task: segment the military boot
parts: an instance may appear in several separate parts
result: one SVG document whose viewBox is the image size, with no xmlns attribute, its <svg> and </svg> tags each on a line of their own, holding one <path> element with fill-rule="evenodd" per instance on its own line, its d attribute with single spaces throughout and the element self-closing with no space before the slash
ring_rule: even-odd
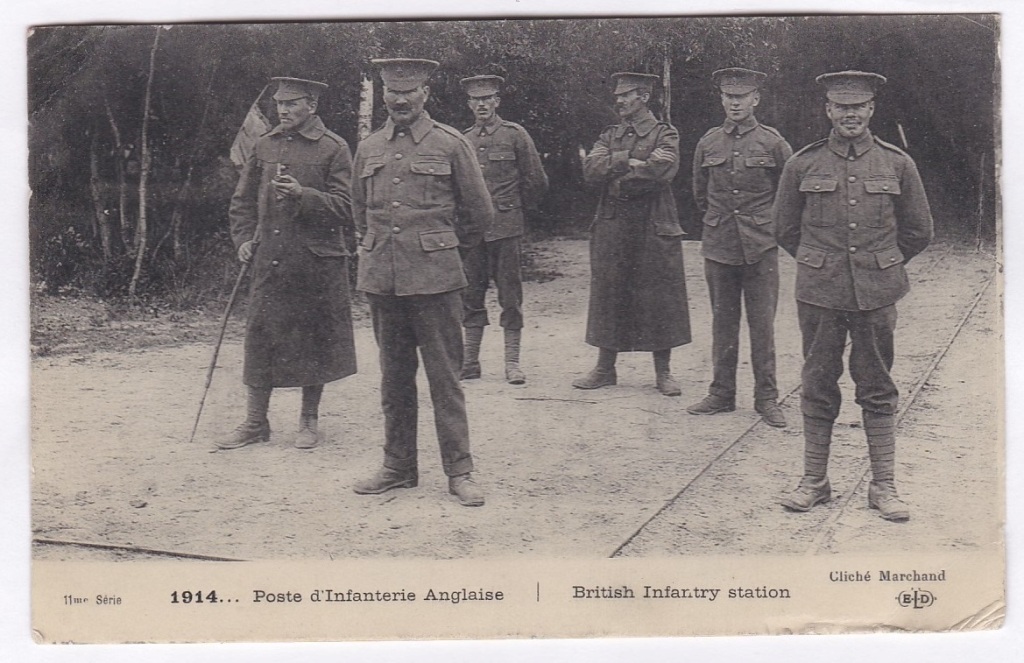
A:
<svg viewBox="0 0 1024 663">
<path fill-rule="evenodd" d="M 868 443 L 872 477 L 868 493 L 868 504 L 870 508 L 879 510 L 881 517 L 891 521 L 905 521 L 909 519 L 909 508 L 899 497 L 894 483 L 895 463 L 895 416 L 870 412 L 865 410 L 862 415 Z"/>
<path fill-rule="evenodd" d="M 473 479 L 471 474 L 468 473 L 455 476 L 449 478 L 449 492 L 457 497 L 461 505 L 466 506 L 484 506 L 485 500 L 483 491 L 480 487 Z"/>
<path fill-rule="evenodd" d="M 226 438 L 215 442 L 215 446 L 220 450 L 234 450 L 255 443 L 268 441 L 271 433 L 268 421 L 265 420 L 261 422 L 256 422 L 246 421 L 241 424 Z"/>
<path fill-rule="evenodd" d="M 781 500 L 783 506 L 791 510 L 805 512 L 820 503 L 828 502 L 831 497 L 830 483 L 827 477 L 816 477 L 804 476 L 795 490 Z"/>
<path fill-rule="evenodd" d="M 478 379 L 481 377 L 482 373 L 479 357 L 484 329 L 483 327 L 466 327 L 464 338 L 464 356 L 460 376 L 461 380 Z"/>
<path fill-rule="evenodd" d="M 588 374 L 573 381 L 572 386 L 579 389 L 594 389 L 617 384 L 615 365 L 617 358 L 617 351 L 599 347 L 599 354 L 597 364 Z"/>
<path fill-rule="evenodd" d="M 804 416 L 804 474 L 797 488 L 781 500 L 781 504 L 788 509 L 803 512 L 807 511 L 817 504 L 829 501 L 831 497 L 831 489 L 827 474 L 827 468 L 830 449 L 833 422 Z"/>
<path fill-rule="evenodd" d="M 322 437 L 318 430 L 318 416 L 304 415 L 300 417 L 300 425 L 299 430 L 294 441 L 294 447 L 298 449 L 311 449 L 317 447 L 322 440 Z"/>
<path fill-rule="evenodd" d="M 504 329 L 504 336 L 505 364 L 505 371 L 506 379 L 509 384 L 517 385 L 524 384 L 526 380 L 525 375 L 519 366 L 522 329 Z"/>
<path fill-rule="evenodd" d="M 251 444 L 269 440 L 271 431 L 267 417 L 272 388 L 248 386 L 247 390 L 246 419 L 227 438 L 214 442 L 216 448 L 220 450 L 234 450 Z"/>
<path fill-rule="evenodd" d="M 352 490 L 358 494 L 380 494 L 396 488 L 412 488 L 418 486 L 418 473 L 416 469 L 408 470 L 396 470 L 386 467 L 381 467 L 373 477 L 356 483 Z"/>
</svg>

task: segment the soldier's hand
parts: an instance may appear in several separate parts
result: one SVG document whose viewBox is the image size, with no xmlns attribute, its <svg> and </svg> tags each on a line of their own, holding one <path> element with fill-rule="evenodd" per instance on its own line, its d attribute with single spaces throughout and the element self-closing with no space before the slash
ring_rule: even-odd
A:
<svg viewBox="0 0 1024 663">
<path fill-rule="evenodd" d="M 629 158 L 628 163 L 629 167 L 635 167 L 644 165 L 646 162 L 642 160 L 634 158 Z"/>
<path fill-rule="evenodd" d="M 296 179 L 290 175 L 285 174 L 272 178 L 271 183 L 274 188 L 275 195 L 281 198 L 298 197 L 301 195 L 302 187 Z"/>
<path fill-rule="evenodd" d="M 248 263 L 251 261 L 254 251 L 252 239 L 243 243 L 238 250 L 238 257 L 241 262 Z"/>
</svg>

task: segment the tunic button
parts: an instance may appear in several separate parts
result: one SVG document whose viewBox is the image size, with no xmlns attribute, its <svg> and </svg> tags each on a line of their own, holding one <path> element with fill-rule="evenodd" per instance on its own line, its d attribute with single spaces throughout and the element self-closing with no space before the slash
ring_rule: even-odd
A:
<svg viewBox="0 0 1024 663">
<path fill-rule="evenodd" d="M 445 242 L 441 241 L 440 243 L 439 241 L 439 246 L 443 247 L 445 246 Z"/>
<path fill-rule="evenodd" d="M 482 152 L 486 150 L 486 148 L 482 146 L 478 150 Z"/>
<path fill-rule="evenodd" d="M 850 199 L 849 204 L 852 206 L 856 205 L 858 201 L 855 199 Z"/>
<path fill-rule="evenodd" d="M 848 182 L 852 183 L 856 182 L 856 179 L 858 179 L 854 176 L 849 176 L 848 178 Z"/>
<path fill-rule="evenodd" d="M 392 180 L 394 184 L 399 184 L 401 181 L 402 180 L 398 177 L 396 177 Z"/>
<path fill-rule="evenodd" d="M 739 156 L 740 154 L 740 152 L 738 151 L 734 151 L 733 154 L 735 156 Z"/>
<path fill-rule="evenodd" d="M 403 132 L 399 132 L 397 135 L 400 137 L 404 137 L 405 135 L 405 133 Z"/>
<path fill-rule="evenodd" d="M 820 190 L 820 185 L 814 185 L 814 189 L 816 190 Z"/>
<path fill-rule="evenodd" d="M 849 156 L 848 159 L 850 161 L 854 161 L 855 159 L 855 157 L 853 156 Z"/>
<path fill-rule="evenodd" d="M 281 232 L 280 229 L 274 229 L 273 232 L 274 235 L 280 235 Z"/>
<path fill-rule="evenodd" d="M 735 189 L 731 192 L 734 194 L 738 194 L 741 192 L 737 189 Z"/>
<path fill-rule="evenodd" d="M 738 210 L 734 210 L 734 214 L 739 214 L 740 212 L 740 210 L 736 209 Z"/>
<path fill-rule="evenodd" d="M 397 153 L 396 155 L 395 153 L 395 159 L 397 159 L 399 160 L 403 158 L 403 156 L 401 153 Z"/>
<path fill-rule="evenodd" d="M 895 262 L 896 260 L 896 258 L 895 257 L 891 257 L 889 258 L 890 262 Z"/>
<path fill-rule="evenodd" d="M 849 248 L 849 252 L 852 253 L 856 253 L 858 247 L 852 246 Z"/>
<path fill-rule="evenodd" d="M 287 141 L 289 141 L 293 140 L 293 137 L 291 135 L 287 135 L 286 138 Z"/>
<path fill-rule="evenodd" d="M 428 172 L 433 173 L 435 172 L 435 170 L 434 168 L 430 168 L 429 167 Z"/>
<path fill-rule="evenodd" d="M 849 224 L 849 228 L 854 229 L 856 229 L 858 224 L 856 222 L 852 222 Z"/>
<path fill-rule="evenodd" d="M 883 185 L 883 190 L 887 191 L 889 190 L 889 186 L 887 185 Z"/>
<path fill-rule="evenodd" d="M 401 228 L 396 226 L 392 228 L 393 233 L 397 233 L 396 234 L 400 232 Z"/>
<path fill-rule="evenodd" d="M 393 207 L 396 208 L 400 207 L 401 203 L 397 201 L 394 201 L 392 204 Z"/>
<path fill-rule="evenodd" d="M 279 265 L 279 261 L 278 260 L 274 260 L 271 262 L 272 266 L 277 266 Z"/>
</svg>

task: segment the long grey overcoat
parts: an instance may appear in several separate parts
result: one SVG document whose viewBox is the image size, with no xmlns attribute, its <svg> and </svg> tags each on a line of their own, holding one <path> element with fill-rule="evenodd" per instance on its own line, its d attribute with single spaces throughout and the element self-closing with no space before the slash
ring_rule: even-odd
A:
<svg viewBox="0 0 1024 663">
<path fill-rule="evenodd" d="M 244 384 L 263 387 L 291 387 L 323 384 L 357 372 L 349 296 L 347 257 L 343 228 L 351 226 L 350 193 L 352 161 L 350 149 L 342 138 L 326 129 L 319 117 L 314 117 L 296 133 L 284 133 L 279 126 L 261 137 L 243 169 L 230 206 L 231 235 L 236 248 L 257 237 L 258 247 L 253 259 L 251 292 L 245 348 Z M 300 198 L 278 200 L 270 181 L 278 174 L 292 175 L 303 187 Z"/>
</svg>

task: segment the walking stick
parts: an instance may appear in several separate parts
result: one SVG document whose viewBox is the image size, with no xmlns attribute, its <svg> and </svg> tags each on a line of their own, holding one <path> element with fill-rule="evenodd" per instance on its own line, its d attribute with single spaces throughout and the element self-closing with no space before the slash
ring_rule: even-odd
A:
<svg viewBox="0 0 1024 663">
<path fill-rule="evenodd" d="M 205 384 L 197 413 L 190 437 L 189 444 L 193 441 L 201 416 L 205 402 L 211 383 L 220 349 L 225 333 L 228 320 L 242 282 L 249 269 L 250 262 L 243 263 L 235 283 L 221 321 L 219 333 L 207 372 Z"/>
</svg>

